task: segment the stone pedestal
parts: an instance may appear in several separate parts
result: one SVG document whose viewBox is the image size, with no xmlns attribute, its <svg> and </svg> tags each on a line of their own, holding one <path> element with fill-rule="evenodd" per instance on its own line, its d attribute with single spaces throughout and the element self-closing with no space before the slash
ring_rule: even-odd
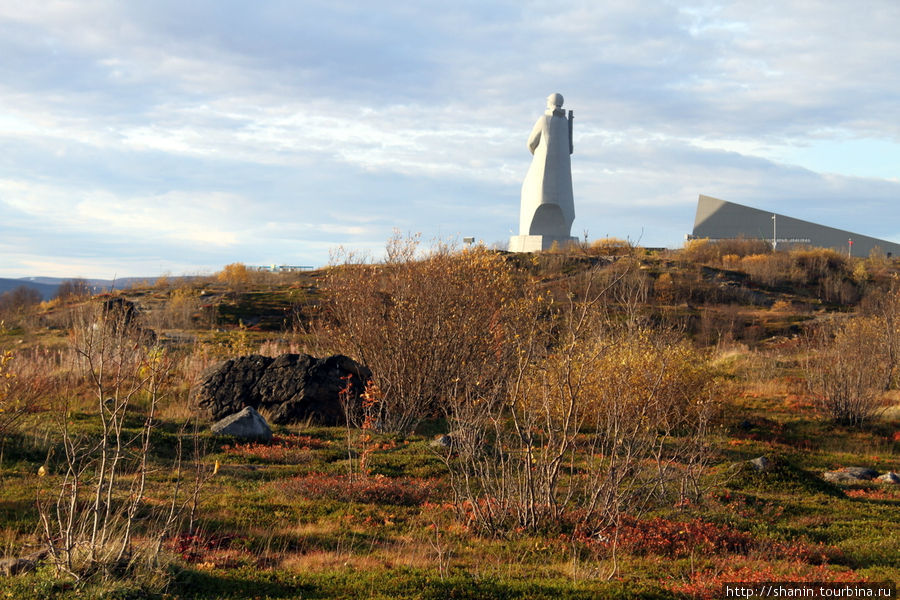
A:
<svg viewBox="0 0 900 600">
<path fill-rule="evenodd" d="M 551 249 L 554 243 L 557 243 L 559 249 L 563 249 L 578 242 L 577 237 L 561 237 L 545 235 L 518 235 L 516 236 L 511 236 L 508 249 L 511 252 L 530 252 L 545 251 Z"/>
</svg>

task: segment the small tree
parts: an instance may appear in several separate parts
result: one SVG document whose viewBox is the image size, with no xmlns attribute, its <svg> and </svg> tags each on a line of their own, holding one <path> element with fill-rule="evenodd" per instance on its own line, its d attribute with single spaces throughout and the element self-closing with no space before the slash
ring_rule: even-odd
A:
<svg viewBox="0 0 900 600">
<path fill-rule="evenodd" d="M 17 326 L 27 328 L 30 321 L 36 313 L 35 309 L 40 303 L 42 298 L 39 292 L 33 288 L 23 285 L 0 295 L 0 332 L 6 326 Z"/>
</svg>

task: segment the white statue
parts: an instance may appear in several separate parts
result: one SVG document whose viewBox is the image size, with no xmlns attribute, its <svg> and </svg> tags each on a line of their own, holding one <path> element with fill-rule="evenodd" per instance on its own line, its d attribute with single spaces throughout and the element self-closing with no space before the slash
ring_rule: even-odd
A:
<svg viewBox="0 0 900 600">
<path fill-rule="evenodd" d="M 570 156 L 573 151 L 572 133 L 573 113 L 569 110 L 568 119 L 562 109 L 563 99 L 562 94 L 554 93 L 547 98 L 547 110 L 536 122 L 528 140 L 528 147 L 533 156 L 532 162 L 522 186 L 520 216 L 520 235 L 511 237 L 509 250 L 516 252 L 527 252 L 549 249 L 555 241 L 560 247 L 576 241 L 569 233 L 575 217 Z"/>
</svg>

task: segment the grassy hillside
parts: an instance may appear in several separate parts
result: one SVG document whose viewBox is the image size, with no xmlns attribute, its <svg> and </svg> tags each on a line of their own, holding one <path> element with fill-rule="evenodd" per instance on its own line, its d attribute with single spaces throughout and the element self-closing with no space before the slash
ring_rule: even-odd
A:
<svg viewBox="0 0 900 600">
<path fill-rule="evenodd" d="M 283 274 L 253 273 L 231 264 L 219 277 L 154 283 L 104 296 L 49 302 L 1 317 L 0 416 L 0 557 L 19 558 L 48 545 L 70 550 L 38 559 L 36 569 L 0 578 L 0 596 L 12 598 L 637 598 L 720 597 L 725 582 L 791 581 L 875 582 L 900 580 L 900 485 L 867 481 L 833 483 L 822 475 L 848 466 L 900 472 L 900 394 L 892 365 L 897 263 L 883 258 L 852 259 L 817 250 L 772 253 L 749 242 L 728 247 L 696 243 L 679 252 L 648 252 L 609 240 L 575 252 L 534 255 L 473 255 L 460 264 L 433 254 L 425 261 L 397 259 L 396 266 L 348 265 L 323 271 Z M 192 409 L 189 392 L 205 368 L 224 358 L 253 353 L 344 352 L 358 359 L 396 332 L 379 330 L 403 297 L 419 315 L 443 306 L 468 308 L 450 328 L 457 337 L 434 353 L 467 349 L 466 362 L 483 355 L 467 336 L 479 336 L 478 306 L 500 306 L 484 313 L 484 366 L 463 371 L 476 383 L 425 391 L 411 427 L 390 429 L 387 418 L 333 428 L 302 424 L 274 427 L 275 438 L 267 444 L 213 437 L 206 417 Z M 856 352 L 886 374 L 872 413 L 857 421 L 836 418 L 816 383 L 841 377 L 830 357 L 856 330 L 864 325 L 860 339 L 884 341 Z M 551 468 L 554 439 L 565 444 L 563 467 L 549 505 L 537 502 L 529 509 L 496 479 L 478 479 L 478 469 L 502 459 L 510 479 L 541 488 L 537 475 Z M 488 398 L 495 398 L 500 422 L 475 450 L 431 443 L 437 434 L 462 439 Z M 584 416 L 575 428 L 544 428 L 564 413 L 562 377 L 584 383 L 576 399 Z M 136 307 L 134 319 L 95 319 L 110 298 L 124 298 Z M 506 348 L 528 348 L 538 360 L 512 354 L 492 397 L 485 381 L 506 366 Z M 424 324 L 420 355 L 442 336 L 437 314 Z M 629 433 L 608 435 L 610 405 L 619 408 Z M 652 422 L 631 423 L 627 415 L 664 401 Z M 375 300 L 362 329 L 350 330 L 358 306 Z M 604 489 L 601 511 L 583 494 Z M 548 333 L 525 345 L 528 327 Z M 570 318 L 581 313 L 591 327 L 577 329 Z M 760 471 L 747 461 L 763 456 L 769 464 Z M 530 424 L 508 438 L 512 421 Z M 515 364 L 534 365 L 517 376 Z"/>
</svg>

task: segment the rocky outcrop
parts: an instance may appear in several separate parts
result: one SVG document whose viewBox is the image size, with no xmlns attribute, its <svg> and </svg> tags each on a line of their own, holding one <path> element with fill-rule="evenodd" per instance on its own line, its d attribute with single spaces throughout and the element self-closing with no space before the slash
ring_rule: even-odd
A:
<svg viewBox="0 0 900 600">
<path fill-rule="evenodd" d="M 346 356 L 336 355 L 320 359 L 304 354 L 285 354 L 274 358 L 258 355 L 249 355 L 227 360 L 211 367 L 201 375 L 201 382 L 193 391 L 194 402 L 217 420 L 238 412 L 246 406 L 256 409 L 266 409 L 272 423 L 283 424 L 311 419 L 319 424 L 330 425 L 343 423 L 344 415 L 339 392 L 350 382 L 350 402 L 358 402 L 366 382 L 371 378 L 370 370 Z"/>
<path fill-rule="evenodd" d="M 831 471 L 823 473 L 823 478 L 827 481 L 838 483 L 851 483 L 863 481 L 870 481 L 880 474 L 875 470 L 863 467 L 845 467 L 835 471 Z"/>
<path fill-rule="evenodd" d="M 876 470 L 864 467 L 856 467 L 852 466 L 842 468 L 834 471 L 824 472 L 823 477 L 825 480 L 837 483 L 846 483 L 851 484 L 865 482 L 873 482 L 889 484 L 900 484 L 900 475 L 892 471 L 880 475 Z"/>
</svg>

